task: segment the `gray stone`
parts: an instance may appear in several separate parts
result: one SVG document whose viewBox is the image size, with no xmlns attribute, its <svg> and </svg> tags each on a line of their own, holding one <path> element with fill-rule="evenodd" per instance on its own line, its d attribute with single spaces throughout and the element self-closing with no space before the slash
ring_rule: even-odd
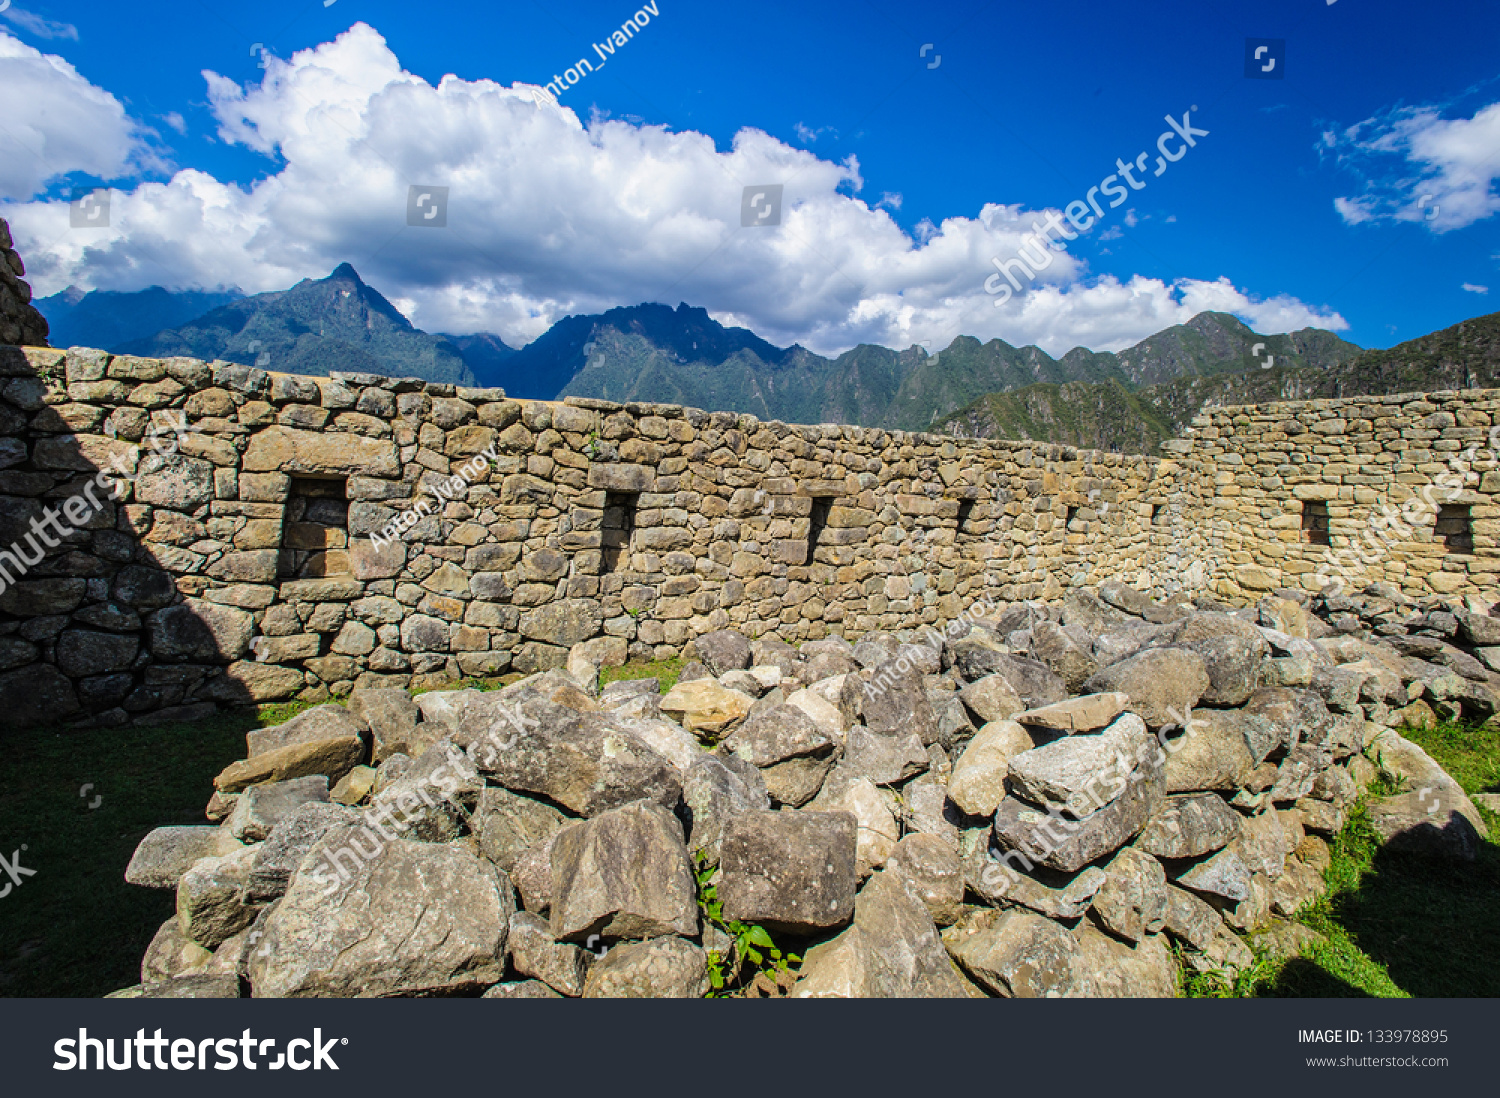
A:
<svg viewBox="0 0 1500 1098">
<path fill-rule="evenodd" d="M 1075 919 L 1086 911 L 1107 878 L 1102 870 L 1092 866 L 1066 880 L 1055 880 L 1049 885 L 1020 870 L 1032 871 L 1036 868 L 1023 856 L 1011 851 L 998 858 L 993 856 L 990 830 L 972 829 L 964 833 L 961 849 L 965 881 L 969 890 L 986 903 L 1005 907 L 1020 906 L 1054 919 Z"/>
<path fill-rule="evenodd" d="M 807 805 L 807 811 L 826 812 L 847 812 L 855 817 L 858 831 L 856 852 L 857 872 L 862 879 L 884 864 L 900 838 L 900 830 L 892 810 L 892 802 L 869 779 L 858 776 L 847 765 L 841 765 L 830 773 L 817 797 Z"/>
<path fill-rule="evenodd" d="M 225 856 L 200 859 L 183 874 L 177 885 L 177 916 L 182 936 L 209 950 L 217 948 L 223 941 L 247 926 L 254 920 L 256 909 L 243 901 L 242 894 L 255 853 L 254 848 L 243 848 Z"/>
<path fill-rule="evenodd" d="M 1070 734 L 1093 731 L 1107 727 L 1128 707 L 1129 699 L 1123 692 L 1086 695 L 1036 709 L 1017 712 L 1013 717 L 1017 722 L 1028 727 L 1036 727 Z"/>
<path fill-rule="evenodd" d="M 1128 847 L 1118 852 L 1104 868 L 1107 880 L 1094 896 L 1092 910 L 1104 928 L 1133 943 L 1141 941 L 1145 935 L 1158 933 L 1165 926 L 1168 898 L 1165 871 L 1155 858 L 1134 848 Z"/>
<path fill-rule="evenodd" d="M 418 723 L 422 715 L 417 705 L 405 690 L 388 687 L 356 688 L 348 698 L 348 711 L 368 726 L 372 735 L 372 758 L 377 764 L 393 753 L 400 752 L 414 757 L 430 746 L 431 737 L 418 732 Z"/>
<path fill-rule="evenodd" d="M 1130 776 L 1121 795 L 1105 807 L 1078 820 L 1066 820 L 1060 815 L 1053 817 L 1029 807 L 1015 797 L 1006 797 L 995 814 L 995 840 L 1002 850 L 1015 851 L 1034 862 L 1070 873 L 1120 847 L 1138 833 L 1165 797 L 1165 772 L 1158 754 L 1144 759 Z"/>
<path fill-rule="evenodd" d="M 761 773 L 752 766 L 735 767 L 720 757 L 702 755 L 687 772 L 683 784 L 683 798 L 688 811 L 688 837 L 690 848 L 695 853 L 701 852 L 711 864 L 718 864 L 722 839 L 730 821 L 745 812 L 770 810 L 770 799 Z"/>
<path fill-rule="evenodd" d="M 594 958 L 593 954 L 573 944 L 555 942 L 549 923 L 534 913 L 521 911 L 511 916 L 507 944 L 511 965 L 520 975 L 537 979 L 564 996 L 578 997 L 583 994 L 585 980 Z"/>
<path fill-rule="evenodd" d="M 575 598 L 558 600 L 521 614 L 519 629 L 523 636 L 556 645 L 568 647 L 599 634 L 603 624 L 603 612 L 596 600 Z"/>
<path fill-rule="evenodd" d="M 1215 937 L 1225 929 L 1222 917 L 1212 906 L 1191 893 L 1168 884 L 1167 891 L 1168 896 L 1165 929 L 1174 936 L 1193 948 L 1201 951 L 1209 948 Z"/>
<path fill-rule="evenodd" d="M 1175 872 L 1175 883 L 1184 888 L 1238 902 L 1250 897 L 1250 871 L 1237 851 L 1231 848 L 1227 848 L 1184 870 Z"/>
<path fill-rule="evenodd" d="M 188 998 L 228 999 L 240 997 L 239 980 L 233 975 L 190 973 L 155 983 L 144 984 L 112 993 L 105 998 L 169 999 Z"/>
<path fill-rule="evenodd" d="M 1087 995 L 1092 998 L 1175 998 L 1177 994 L 1177 969 L 1171 953 L 1160 935 L 1146 934 L 1137 944 L 1129 945 L 1084 924 L 1077 934 L 1081 963 L 1087 974 L 1088 984 Z"/>
<path fill-rule="evenodd" d="M 646 941 L 616 945 L 590 969 L 583 994 L 584 998 L 702 998 L 708 991 L 707 956 L 701 947 L 675 937 L 665 937 Z"/>
<path fill-rule="evenodd" d="M 964 679 L 971 683 L 998 671 L 1001 665 L 1001 660 L 1009 654 L 1009 649 L 990 633 L 982 629 L 973 629 L 967 635 L 946 641 L 943 656 L 944 665 L 957 668 Z"/>
<path fill-rule="evenodd" d="M 552 848 L 551 927 L 558 941 L 583 941 L 595 933 L 607 940 L 651 938 L 666 935 L 694 936 L 698 931 L 698 912 L 692 866 L 678 819 L 657 803 L 641 801 L 606 811 L 593 819 L 566 826 L 554 839 Z"/>
<path fill-rule="evenodd" d="M 789 759 L 831 753 L 834 745 L 809 716 L 799 708 L 788 705 L 777 705 L 752 712 L 742 725 L 723 741 L 722 749 L 758 767 L 768 767 Z"/>
<path fill-rule="evenodd" d="M 1033 737 L 1015 721 L 1002 720 L 987 724 L 976 734 L 955 763 L 948 784 L 948 795 L 956 806 L 968 815 L 992 816 L 1006 796 L 1006 780 L 1011 759 L 1036 747 Z"/>
<path fill-rule="evenodd" d="M 1191 714 L 1185 735 L 1168 741 L 1167 781 L 1169 793 L 1208 790 L 1234 791 L 1247 780 L 1258 762 L 1246 734 L 1261 736 L 1271 727 L 1264 717 L 1235 710 L 1194 709 Z"/>
<path fill-rule="evenodd" d="M 963 901 L 965 882 L 962 866 L 953 848 L 945 840 L 930 834 L 909 834 L 899 842 L 886 860 L 884 870 L 888 874 L 900 877 L 911 891 L 926 907 L 935 924 L 942 926 L 950 925 L 958 919 Z"/>
<path fill-rule="evenodd" d="M 751 651 L 750 642 L 744 635 L 732 630 L 721 630 L 698 636 L 693 642 L 696 656 L 716 677 L 731 671 L 748 669 L 751 665 Z"/>
<path fill-rule="evenodd" d="M 843 997 L 858 998 L 968 998 L 967 986 L 950 962 L 929 912 L 899 876 L 882 872 L 872 877 L 855 902 L 854 925 L 834 939 L 807 951 L 793 998 Z"/>
<path fill-rule="evenodd" d="M 153 888 L 176 888 L 183 874 L 196 862 L 214 854 L 219 828 L 206 826 L 171 826 L 157 828 L 147 834 L 138 845 L 124 874 L 128 883 Z"/>
<path fill-rule="evenodd" d="M 1091 645 L 1079 643 L 1066 628 L 1049 621 L 1036 622 L 1031 631 L 1031 652 L 1042 662 L 1061 678 L 1070 692 L 1079 693 L 1083 683 L 1100 668 L 1090 649 Z"/>
<path fill-rule="evenodd" d="M 304 804 L 329 802 L 328 779 L 321 775 L 313 775 L 282 782 L 275 782 L 250 787 L 237 799 L 227 824 L 231 834 L 242 842 L 260 842 L 265 840 L 279 821 Z"/>
<path fill-rule="evenodd" d="M 717 889 L 726 918 L 768 926 L 771 930 L 803 935 L 842 925 L 852 917 L 857 879 L 857 835 L 855 818 L 847 812 L 768 812 L 750 811 L 730 819 L 720 849 L 721 878 Z"/>
<path fill-rule="evenodd" d="M 1139 717 L 1127 712 L 1099 734 L 1068 736 L 1011 757 L 1008 763 L 1009 785 L 1015 794 L 1042 807 L 1054 806 L 1079 817 L 1104 807 L 1122 794 L 1139 761 L 1157 745 Z"/>
<path fill-rule="evenodd" d="M 334 704 L 323 704 L 307 710 L 281 724 L 251 731 L 246 734 L 248 755 L 252 757 L 287 746 L 347 737 L 362 737 L 368 734 L 368 727 L 361 719 L 342 706 Z"/>
<path fill-rule="evenodd" d="M 1237 836 L 1240 830 L 1242 817 L 1225 803 L 1222 797 L 1214 793 L 1169 796 L 1149 820 L 1133 844 L 1145 852 L 1166 858 L 1193 858 L 1221 849 Z"/>
<path fill-rule="evenodd" d="M 761 772 L 768 793 L 774 805 L 800 808 L 817 795 L 834 763 L 832 754 L 819 757 L 809 756 L 792 759 L 764 768 Z"/>
<path fill-rule="evenodd" d="M 373 796 L 366 817 L 378 827 L 387 826 L 409 839 L 437 843 L 450 842 L 468 830 L 469 817 L 485 785 L 471 759 L 453 744 L 440 740 L 419 756 L 399 779 Z"/>
<path fill-rule="evenodd" d="M 292 876 L 312 849 L 325 834 L 336 827 L 355 825 L 361 818 L 356 810 L 340 805 L 311 801 L 293 809 L 278 820 L 265 841 L 257 846 L 245 881 L 244 898 L 250 904 L 264 904 L 285 894 Z"/>
<path fill-rule="evenodd" d="M 1129 696 L 1131 710 L 1137 714 L 1153 729 L 1180 723 L 1209 688 L 1210 682 L 1203 657 L 1195 652 L 1180 648 L 1156 648 L 1146 650 L 1102 669 L 1087 680 L 1082 688 L 1088 693 L 1122 692 Z"/>
<path fill-rule="evenodd" d="M 982 724 L 1012 718 L 1027 708 L 1005 675 L 991 674 L 966 685 L 958 691 L 958 697 Z"/>
<path fill-rule="evenodd" d="M 937 719 L 928 700 L 921 675 L 915 671 L 901 671 L 899 661 L 890 661 L 867 673 L 860 700 L 860 709 L 865 725 L 875 734 L 900 735 L 915 734 L 925 744 L 935 741 L 937 734 Z"/>
<path fill-rule="evenodd" d="M 582 713 L 541 700 L 524 704 L 525 728 L 511 733 L 514 742 L 507 743 L 503 750 L 484 750 L 484 743 L 476 743 L 470 751 L 479 769 L 500 785 L 517 792 L 540 794 L 578 815 L 590 816 L 645 798 L 674 809 L 682 797 L 677 768 L 604 714 Z"/>
<path fill-rule="evenodd" d="M 142 960 L 141 980 L 144 985 L 167 980 L 204 965 L 212 958 L 213 953 L 182 935 L 178 919 L 174 916 L 163 923 L 147 948 Z"/>
<path fill-rule="evenodd" d="M 1210 687 L 1200 696 L 1199 703 L 1206 705 L 1232 707 L 1244 704 L 1259 684 L 1261 664 L 1269 654 L 1267 642 L 1257 632 L 1253 637 L 1242 635 L 1223 635 L 1205 638 L 1192 643 L 1190 648 L 1203 657 Z"/>
<path fill-rule="evenodd" d="M 503 974 L 509 920 L 515 909 L 511 885 L 504 873 L 456 844 L 425 844 L 399 838 L 380 846 L 368 860 L 360 859 L 349 881 L 335 881 L 318 872 L 300 872 L 264 924 L 263 948 L 250 953 L 249 976 L 255 997 L 379 997 L 476 992 L 497 983 Z M 308 855 L 309 864 L 320 864 L 358 840 L 359 827 L 338 827 L 327 833 Z"/>
<path fill-rule="evenodd" d="M 1035 998 L 1075 997 L 1086 992 L 1089 983 L 1081 951 L 1073 935 L 1053 921 L 1030 912 L 1012 909 L 988 914 L 975 926 L 955 925 L 942 933 L 945 946 L 964 971 L 986 990 L 1004 997 Z"/>
<path fill-rule="evenodd" d="M 856 725 L 848 730 L 843 765 L 851 771 L 867 778 L 878 785 L 895 785 L 927 769 L 929 764 L 928 754 L 919 737 L 912 733 L 901 735 L 878 735 L 861 725 Z"/>
<path fill-rule="evenodd" d="M 486 991 L 481 997 L 496 999 L 558 999 L 563 997 L 540 980 L 523 980 L 497 984 Z"/>
<path fill-rule="evenodd" d="M 471 818 L 470 827 L 479 839 L 480 848 L 484 855 L 508 874 L 515 876 L 518 863 L 526 852 L 557 833 L 571 821 L 551 805 L 494 786 L 483 789 Z"/>
</svg>

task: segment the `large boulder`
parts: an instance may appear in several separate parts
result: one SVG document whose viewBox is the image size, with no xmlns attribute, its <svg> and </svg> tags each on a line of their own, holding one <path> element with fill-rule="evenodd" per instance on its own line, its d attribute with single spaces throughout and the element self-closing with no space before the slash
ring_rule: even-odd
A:
<svg viewBox="0 0 1500 1098">
<path fill-rule="evenodd" d="M 855 774 L 841 766 L 830 775 L 819 794 L 807 806 L 807 811 L 826 812 L 847 812 L 857 820 L 858 836 L 856 851 L 857 871 L 861 880 L 884 864 L 900 839 L 900 829 L 886 797 L 876 785 L 867 778 Z"/>
<path fill-rule="evenodd" d="M 1175 998 L 1177 994 L 1177 966 L 1161 935 L 1147 934 L 1134 945 L 1127 944 L 1084 924 L 1077 934 L 1081 963 L 1087 974 L 1088 984 L 1087 995 L 1092 998 Z"/>
<path fill-rule="evenodd" d="M 1066 820 L 1059 812 L 1053 816 L 1029 806 L 1014 796 L 1006 797 L 995 814 L 994 831 L 996 844 L 1004 851 L 1014 851 L 1031 862 L 1070 873 L 1114 851 L 1136 835 L 1165 798 L 1165 770 L 1159 753 L 1151 753 L 1127 778 L 1123 792 L 1110 804 L 1077 820 Z"/>
<path fill-rule="evenodd" d="M 313 803 L 328 803 L 329 799 L 328 779 L 320 774 L 281 782 L 275 782 L 252 786 L 238 797 L 226 825 L 233 837 L 243 842 L 260 842 L 265 840 L 279 821 L 304 804 Z"/>
<path fill-rule="evenodd" d="M 1205 638 L 1192 643 L 1189 647 L 1203 657 L 1210 684 L 1199 700 L 1204 705 L 1231 707 L 1243 705 L 1260 683 L 1261 665 L 1269 654 L 1269 645 L 1258 632 L 1252 630 L 1252 635 L 1227 634 Z"/>
<path fill-rule="evenodd" d="M 588 971 L 595 958 L 594 954 L 575 945 L 554 940 L 548 921 L 533 913 L 522 911 L 511 916 L 507 945 L 511 967 L 520 975 L 540 980 L 564 996 L 577 997 L 582 996 Z"/>
<path fill-rule="evenodd" d="M 968 998 L 968 988 L 948 957 L 929 912 L 898 875 L 881 873 L 874 876 L 860 893 L 855 906 L 854 925 L 833 940 L 808 950 L 793 996 L 801 998 L 836 997 L 867 998 Z"/>
<path fill-rule="evenodd" d="M 734 630 L 720 630 L 697 637 L 693 642 L 696 658 L 704 664 L 715 677 L 730 671 L 749 669 L 752 658 L 750 640 Z"/>
<path fill-rule="evenodd" d="M 1081 641 L 1071 634 L 1075 631 L 1049 621 L 1036 623 L 1031 632 L 1031 652 L 1042 662 L 1061 678 L 1070 692 L 1079 692 L 1084 682 L 1097 671 L 1099 666 L 1091 651 L 1091 641 L 1085 633 Z"/>
<path fill-rule="evenodd" d="M 511 885 L 504 873 L 457 844 L 425 844 L 399 838 L 379 844 L 368 859 L 360 827 L 336 827 L 316 844 L 278 905 L 264 921 L 263 947 L 249 954 L 249 977 L 255 997 L 371 997 L 475 993 L 498 982 L 503 975 L 509 919 L 516 910 Z M 321 866 L 356 863 L 348 880 L 332 879 Z M 342 857 L 350 848 L 361 852 L 357 858 Z"/>
<path fill-rule="evenodd" d="M 1169 796 L 1147 822 L 1134 844 L 1143 851 L 1164 858 L 1193 858 L 1221 849 L 1239 834 L 1242 818 L 1216 793 Z"/>
<path fill-rule="evenodd" d="M 712 865 L 719 862 L 721 841 L 731 819 L 746 812 L 770 810 L 770 800 L 764 780 L 756 768 L 733 757 L 728 759 L 702 754 L 685 774 L 683 785 L 683 798 L 687 811 L 688 838 L 691 850 L 702 853 Z"/>
<path fill-rule="evenodd" d="M 292 745 L 350 737 L 364 737 L 368 732 L 368 725 L 358 716 L 342 705 L 326 704 L 313 707 L 280 724 L 250 731 L 246 734 L 247 754 L 251 758 L 264 753 Z"/>
<path fill-rule="evenodd" d="M 802 709 L 783 704 L 760 708 L 722 742 L 721 751 L 731 753 L 754 766 L 765 768 L 792 758 L 827 755 L 833 751 L 833 743 Z"/>
<path fill-rule="evenodd" d="M 1088 991 L 1087 971 L 1075 936 L 1051 919 L 1025 911 L 1013 909 L 1000 912 L 988 912 L 971 924 L 960 923 L 943 931 L 943 943 L 963 970 L 978 984 L 998 996 L 1026 998 L 1076 997 Z"/>
<path fill-rule="evenodd" d="M 1132 847 L 1128 847 L 1119 851 L 1104 868 L 1107 879 L 1093 898 L 1092 910 L 1104 928 L 1133 943 L 1138 942 L 1146 935 L 1160 932 L 1165 924 L 1168 898 L 1165 871 L 1155 858 Z"/>
<path fill-rule="evenodd" d="M 432 728 L 418 731 L 421 714 L 417 705 L 405 690 L 389 687 L 355 689 L 348 698 L 348 711 L 371 728 L 373 744 L 372 757 L 376 764 L 392 754 L 400 752 L 415 757 L 433 741 Z"/>
<path fill-rule="evenodd" d="M 948 842 L 934 835 L 915 833 L 903 837 L 885 861 L 885 873 L 902 878 L 910 891 L 926 906 L 934 922 L 939 926 L 951 925 L 960 916 L 965 886 L 963 868 L 956 853 Z"/>
<path fill-rule="evenodd" d="M 678 819 L 659 804 L 643 800 L 606 811 L 592 819 L 567 826 L 557 834 L 552 844 L 551 924 L 553 935 L 558 941 L 585 942 L 594 934 L 608 940 L 653 938 L 668 935 L 695 936 L 698 932 L 698 913 L 692 865 Z"/>
<path fill-rule="evenodd" d="M 1104 807 L 1123 794 L 1131 773 L 1137 769 L 1138 761 L 1157 745 L 1140 718 L 1132 713 L 1123 714 L 1100 734 L 1067 736 L 1012 757 L 1008 763 L 1010 789 L 1019 796 L 1041 807 L 1054 807 L 1065 810 L 1077 818 Z"/>
<path fill-rule="evenodd" d="M 1005 798 L 1010 759 L 1036 747 L 1033 738 L 1020 724 L 1010 720 L 1000 720 L 985 725 L 972 739 L 954 765 L 948 784 L 948 796 L 959 809 L 970 815 L 991 816 Z"/>
<path fill-rule="evenodd" d="M 910 662 L 897 659 L 880 665 L 867 675 L 860 701 L 863 722 L 873 733 L 889 735 L 917 735 L 924 744 L 934 742 L 937 736 L 937 720 L 927 697 L 920 672 L 910 666 Z"/>
<path fill-rule="evenodd" d="M 591 816 L 637 800 L 649 799 L 668 808 L 675 808 L 682 794 L 677 768 L 606 714 L 583 713 L 539 699 L 524 705 L 525 727 L 511 731 L 503 750 L 485 750 L 485 741 L 476 742 L 470 750 L 478 767 L 496 783 L 514 791 L 542 795 L 578 815 Z"/>
<path fill-rule="evenodd" d="M 195 862 L 215 854 L 216 841 L 220 833 L 217 827 L 201 826 L 173 826 L 157 828 L 147 834 L 138 845 L 125 871 L 125 879 L 128 883 L 153 888 L 176 888 L 181 877 Z"/>
<path fill-rule="evenodd" d="M 660 710 L 674 717 L 689 731 L 698 732 L 715 739 L 722 738 L 739 725 L 751 712 L 755 699 L 742 692 L 725 688 L 712 679 L 704 678 L 676 684 L 660 701 Z"/>
<path fill-rule="evenodd" d="M 857 829 L 855 817 L 846 812 L 771 812 L 751 811 L 730 819 L 720 849 L 721 878 L 717 889 L 726 918 L 764 925 L 771 929 L 804 935 L 842 925 L 852 916 L 857 882 Z"/>
<path fill-rule="evenodd" d="M 1186 733 L 1168 742 L 1167 781 L 1168 791 L 1174 793 L 1207 790 L 1233 791 L 1243 785 L 1276 741 L 1277 730 L 1265 717 L 1242 710 L 1194 709 L 1186 725 Z"/>
<path fill-rule="evenodd" d="M 481 852 L 508 874 L 514 874 L 521 857 L 537 844 L 553 836 L 571 821 L 551 805 L 496 787 L 486 787 L 481 794 L 470 820 L 470 828 L 478 838 Z"/>
<path fill-rule="evenodd" d="M 355 809 L 340 805 L 311 801 L 296 808 L 279 819 L 265 841 L 256 846 L 244 887 L 246 902 L 258 904 L 269 902 L 285 894 L 293 875 L 307 855 L 322 837 L 336 827 L 359 823 L 360 815 Z"/>
<path fill-rule="evenodd" d="M 663 937 L 641 942 L 626 943 L 614 946 L 590 968 L 583 992 L 584 998 L 702 998 L 708 991 L 707 956 L 701 947 L 677 937 Z"/>
<path fill-rule="evenodd" d="M 1181 723 L 1211 685 L 1204 660 L 1200 654 L 1181 648 L 1151 648 L 1104 668 L 1093 675 L 1082 685 L 1086 693 L 1121 692 L 1129 696 L 1131 710 L 1140 716 L 1153 729 Z"/>
<path fill-rule="evenodd" d="M 981 724 L 996 721 L 1010 719 L 1027 708 L 1007 677 L 999 674 L 991 674 L 963 686 L 958 692 L 959 699 L 975 716 Z"/>
<path fill-rule="evenodd" d="M 1068 688 L 1063 679 L 1042 662 L 1010 654 L 996 656 L 994 671 L 1006 680 L 1028 709 L 1035 709 L 1064 701 L 1068 696 Z"/>
</svg>

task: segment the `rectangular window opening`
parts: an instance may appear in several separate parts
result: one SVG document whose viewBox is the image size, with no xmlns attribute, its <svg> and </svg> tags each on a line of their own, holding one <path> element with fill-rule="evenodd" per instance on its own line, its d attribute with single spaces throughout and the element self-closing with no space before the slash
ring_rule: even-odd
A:
<svg viewBox="0 0 1500 1098">
<path fill-rule="evenodd" d="M 1303 503 L 1301 527 L 1304 541 L 1310 544 L 1326 546 L 1331 545 L 1328 507 L 1326 502 L 1309 500 Z"/>
<path fill-rule="evenodd" d="M 607 492 L 601 525 L 602 534 L 601 543 L 603 570 L 605 574 L 623 570 L 629 562 L 639 500 L 638 493 Z"/>
<path fill-rule="evenodd" d="M 281 544 L 278 561 L 278 575 L 283 578 L 313 578 L 349 574 L 347 479 L 341 478 L 291 477 L 284 513 Z"/>
<path fill-rule="evenodd" d="M 958 508 L 956 520 L 956 530 L 961 534 L 968 532 L 966 528 L 975 504 L 975 500 L 966 498 L 958 500 Z"/>
<path fill-rule="evenodd" d="M 810 515 L 806 554 L 804 565 L 810 566 L 814 561 L 815 551 L 824 531 L 835 497 L 813 497 Z"/>
<path fill-rule="evenodd" d="M 1065 527 L 1070 528 L 1078 513 L 1079 508 L 1075 506 L 1069 506 L 1066 510 Z"/>
<path fill-rule="evenodd" d="M 1435 526 L 1435 536 L 1443 542 L 1448 552 L 1463 553 L 1472 553 L 1474 548 L 1471 509 L 1470 505 L 1440 505 Z"/>
<path fill-rule="evenodd" d="M 1166 522 L 1165 504 L 1153 504 L 1151 510 L 1150 523 L 1154 526 L 1164 525 Z"/>
</svg>

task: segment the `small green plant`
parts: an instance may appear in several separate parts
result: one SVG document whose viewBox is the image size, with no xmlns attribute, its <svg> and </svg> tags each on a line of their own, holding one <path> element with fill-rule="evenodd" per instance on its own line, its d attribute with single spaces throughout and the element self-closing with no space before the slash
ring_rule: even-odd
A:
<svg viewBox="0 0 1500 1098">
<path fill-rule="evenodd" d="M 800 955 L 781 951 L 763 926 L 725 919 L 715 885 L 711 882 L 718 868 L 709 862 L 705 852 L 701 850 L 695 854 L 694 873 L 700 910 L 706 923 L 715 927 L 731 938 L 732 944 L 727 954 L 714 950 L 708 950 L 709 997 L 725 997 L 747 984 L 763 971 L 774 980 L 776 974 L 789 972 L 792 965 L 801 963 Z"/>
<path fill-rule="evenodd" d="M 41 366 L 37 369 L 37 377 L 42 380 L 49 392 L 58 393 L 66 388 L 66 379 L 65 372 L 59 364 L 54 363 Z"/>
<path fill-rule="evenodd" d="M 582 448 L 585 455 L 591 460 L 596 460 L 599 450 L 598 434 L 598 430 L 593 430 L 589 434 Z"/>
</svg>

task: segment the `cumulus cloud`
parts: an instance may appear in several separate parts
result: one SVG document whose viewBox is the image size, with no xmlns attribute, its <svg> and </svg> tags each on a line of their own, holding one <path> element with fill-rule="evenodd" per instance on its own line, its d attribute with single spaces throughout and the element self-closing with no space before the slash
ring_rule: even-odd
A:
<svg viewBox="0 0 1500 1098">
<path fill-rule="evenodd" d="M 1461 285 L 1462 290 L 1478 294 L 1487 294 L 1490 289 L 1486 286 L 1466 282 Z"/>
<path fill-rule="evenodd" d="M 530 340 L 563 316 L 645 301 L 689 302 L 773 340 L 834 354 L 862 341 L 904 347 L 924 340 L 942 347 L 959 334 L 1037 344 L 1056 354 L 1077 345 L 1116 350 L 1207 308 L 1234 312 L 1264 331 L 1348 327 L 1342 318 L 1289 298 L 1255 299 L 1228 281 L 1092 278 L 1084 261 L 1065 250 L 1000 309 L 982 288 L 996 258 L 1016 257 L 1036 221 L 1055 211 L 988 203 L 976 217 L 953 217 L 906 234 L 879 203 L 865 202 L 858 159 L 829 160 L 747 128 L 722 152 L 705 134 L 595 116 L 588 123 L 528 85 L 445 77 L 435 86 L 404 70 L 377 31 L 359 23 L 337 39 L 283 60 L 270 58 L 261 82 L 246 86 L 205 71 L 219 138 L 266 155 L 271 173 L 243 188 L 190 169 L 115 194 L 109 229 L 68 231 L 66 203 L 38 201 L 12 207 L 9 216 L 23 242 L 48 241 L 46 254 L 24 253 L 39 293 L 72 284 L 104 288 L 237 285 L 250 292 L 282 288 L 347 260 L 427 331 L 495 330 L 515 345 Z M 449 187 L 446 229 L 407 226 L 407 193 L 413 185 Z M 745 187 L 784 184 L 780 225 L 742 228 L 739 211 Z"/>
<path fill-rule="evenodd" d="M 26 199 L 41 192 L 49 180 L 75 171 L 109 179 L 155 163 L 140 130 L 127 116 L 124 106 L 113 95 L 92 84 L 64 59 L 42 52 L 0 31 L 0 86 L 6 90 L 4 118 L 0 130 L 0 199 Z"/>
<path fill-rule="evenodd" d="M 1443 118 L 1440 109 L 1430 106 L 1399 108 L 1361 122 L 1342 131 L 1324 133 L 1321 147 L 1364 178 L 1363 194 L 1335 198 L 1335 209 L 1347 224 L 1359 224 L 1376 220 L 1424 222 L 1435 234 L 1451 231 L 1494 216 L 1500 206 L 1494 183 L 1500 172 L 1500 103 L 1492 103 L 1468 118 Z"/>
</svg>

